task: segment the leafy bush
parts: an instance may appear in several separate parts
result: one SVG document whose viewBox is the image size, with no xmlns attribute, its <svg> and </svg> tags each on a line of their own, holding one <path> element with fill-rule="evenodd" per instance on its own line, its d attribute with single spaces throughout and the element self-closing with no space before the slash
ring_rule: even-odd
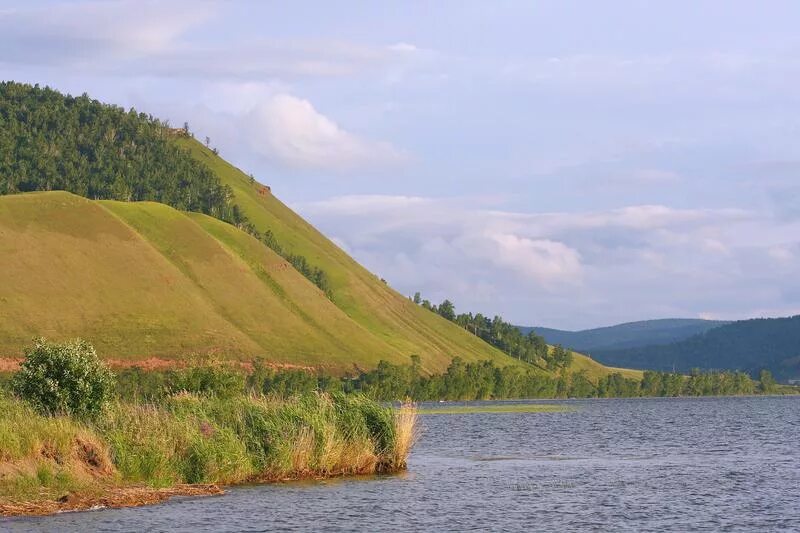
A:
<svg viewBox="0 0 800 533">
<path fill-rule="evenodd" d="M 98 414 L 111 398 L 115 381 L 114 375 L 99 359 L 92 345 L 85 341 L 78 339 L 63 343 L 49 343 L 44 339 L 36 340 L 34 346 L 26 351 L 24 361 L 12 380 L 12 389 L 19 396 L 28 402 L 40 413 L 49 415 L 66 414 L 82 417 L 88 417 Z"/>
<path fill-rule="evenodd" d="M 185 392 L 221 398 L 230 398 L 242 394 L 245 388 L 245 376 L 242 371 L 232 367 L 231 365 L 213 361 L 199 361 L 192 366 L 172 372 L 169 381 L 169 388 L 172 393 Z"/>
</svg>

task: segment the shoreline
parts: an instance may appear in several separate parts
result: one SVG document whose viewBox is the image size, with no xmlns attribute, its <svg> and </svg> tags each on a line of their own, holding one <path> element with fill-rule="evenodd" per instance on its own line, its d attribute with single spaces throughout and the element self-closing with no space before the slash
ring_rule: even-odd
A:
<svg viewBox="0 0 800 533">
<path fill-rule="evenodd" d="M 181 484 L 170 487 L 162 488 L 155 488 L 143 486 L 119 486 L 107 487 L 97 494 L 76 492 L 67 494 L 56 500 L 47 500 L 7 503 L 0 502 L 0 518 L 15 518 L 53 515 L 61 513 L 144 506 L 157 504 L 165 502 L 174 497 L 212 496 L 225 494 L 225 490 L 216 484 Z"/>
<path fill-rule="evenodd" d="M 44 516 L 66 513 L 148 506 L 164 503 L 176 497 L 196 497 L 219 496 L 226 494 L 228 488 L 296 482 L 352 479 L 401 474 L 408 469 L 404 467 L 388 471 L 365 473 L 346 473 L 336 472 L 328 474 L 312 472 L 303 475 L 286 477 L 258 476 L 231 484 L 213 483 L 185 483 L 159 488 L 142 485 L 110 485 L 103 487 L 96 487 L 96 492 L 91 490 L 71 492 L 55 500 L 49 499 L 14 502 L 0 502 L 0 520 L 5 519 Z"/>
<path fill-rule="evenodd" d="M 229 399 L 207 398 L 185 394 L 168 398 L 160 405 L 115 402 L 107 406 L 97 420 L 89 422 L 71 416 L 46 416 L 38 413 L 21 399 L 0 397 L 0 517 L 49 515 L 61 512 L 158 504 L 176 496 L 222 495 L 229 486 L 307 480 L 319 480 L 364 475 L 399 473 L 406 470 L 406 460 L 415 440 L 416 409 L 412 406 L 389 409 L 363 397 L 315 394 L 282 401 L 261 396 L 240 396 Z"/>
</svg>

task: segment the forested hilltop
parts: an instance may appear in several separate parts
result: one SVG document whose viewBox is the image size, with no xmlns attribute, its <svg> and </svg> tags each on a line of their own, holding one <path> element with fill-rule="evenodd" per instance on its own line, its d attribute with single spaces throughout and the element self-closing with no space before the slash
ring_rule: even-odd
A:
<svg viewBox="0 0 800 533">
<path fill-rule="evenodd" d="M 259 356 L 272 363 L 322 367 L 335 374 L 373 370 L 381 359 L 400 365 L 409 363 L 411 354 L 419 354 L 421 373 L 442 372 L 457 355 L 467 362 L 489 360 L 499 367 L 526 365 L 451 322 L 416 305 L 364 268 L 274 196 L 271 190 L 220 157 L 217 151 L 195 139 L 188 125 L 177 128 L 146 114 L 99 102 L 87 96 L 68 96 L 48 88 L 9 82 L 0 83 L 0 251 L 0 369 L 14 369 L 24 345 L 35 335 L 61 341 L 78 336 L 92 340 L 106 357 L 121 365 L 144 359 L 166 366 L 195 354 L 213 354 L 226 359 L 249 360 Z M 585 370 L 594 381 L 612 371 L 578 354 L 569 371 Z"/>
<path fill-rule="evenodd" d="M 437 306 L 426 299 L 422 299 L 421 295 L 418 291 L 412 299 L 414 303 L 456 324 L 512 357 L 533 365 L 552 371 L 563 368 L 567 368 L 572 364 L 574 357 L 570 351 L 558 344 L 552 347 L 548 346 L 544 338 L 531 331 L 523 334 L 519 328 L 507 322 L 501 316 L 496 315 L 491 319 L 481 313 L 456 313 L 455 305 L 447 298 Z"/>
<path fill-rule="evenodd" d="M 676 343 L 619 350 L 594 350 L 591 355 L 603 363 L 664 371 L 688 372 L 694 368 L 709 370 L 741 370 L 755 377 L 763 369 L 768 369 L 780 380 L 800 379 L 800 315 L 792 317 L 771 319 L 754 319 L 735 322 L 715 328 Z"/>
<path fill-rule="evenodd" d="M 110 199 L 128 201 L 155 201 L 169 205 L 179 210 L 201 212 L 232 223 L 239 223 L 241 219 L 232 200 L 232 190 L 221 183 L 209 168 L 193 159 L 186 151 L 168 141 L 169 125 L 149 115 L 101 103 L 85 94 L 76 98 L 50 89 L 11 82 L 1 82 L 0 87 L 0 194 L 36 191 L 64 190 L 91 199 Z"/>
<path fill-rule="evenodd" d="M 195 159 L 188 150 L 171 141 L 175 136 L 192 137 L 188 124 L 178 130 L 150 115 L 99 102 L 85 94 L 79 97 L 64 95 L 51 89 L 4 81 L 0 86 L 0 194 L 40 191 L 64 190 L 90 199 L 130 201 L 156 201 L 183 211 L 204 213 L 234 225 L 250 233 L 287 260 L 302 274 L 330 296 L 327 274 L 304 257 L 284 249 L 270 230 L 259 233 L 233 201 L 233 190 L 222 182 L 206 164 Z"/>
<path fill-rule="evenodd" d="M 611 326 L 574 331 L 561 330 L 549 328 L 520 326 L 519 328 L 525 335 L 532 331 L 541 336 L 550 344 L 558 344 L 585 353 L 591 353 L 597 350 L 618 350 L 677 342 L 731 322 L 697 319 L 657 319 L 624 323 Z"/>
</svg>

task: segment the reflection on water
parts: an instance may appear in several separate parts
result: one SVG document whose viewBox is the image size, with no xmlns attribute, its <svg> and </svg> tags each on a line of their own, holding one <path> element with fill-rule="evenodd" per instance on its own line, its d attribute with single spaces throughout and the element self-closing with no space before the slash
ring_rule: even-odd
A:
<svg viewBox="0 0 800 533">
<path fill-rule="evenodd" d="M 317 531 L 350 530 L 516 530 L 743 531 L 800 530 L 800 398 L 705 398 L 687 399 L 592 400 L 564 402 L 578 409 L 566 412 L 421 416 L 423 435 L 412 456 L 409 471 L 403 475 L 326 481 L 239 487 L 220 497 L 181 499 L 153 507 L 87 512 L 0 522 L 0 528 L 17 531 L 259 531 L 279 529 Z"/>
</svg>

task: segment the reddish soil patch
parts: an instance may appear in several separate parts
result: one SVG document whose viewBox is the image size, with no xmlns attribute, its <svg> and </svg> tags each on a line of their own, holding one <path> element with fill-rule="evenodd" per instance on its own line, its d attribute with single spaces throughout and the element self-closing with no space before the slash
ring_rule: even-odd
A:
<svg viewBox="0 0 800 533">
<path fill-rule="evenodd" d="M 174 487 L 159 489 L 140 487 L 110 488 L 100 495 L 80 494 L 70 493 L 56 500 L 49 500 L 34 502 L 8 503 L 0 501 L 0 516 L 28 516 L 54 514 L 59 512 L 76 511 L 100 508 L 114 508 L 138 506 L 159 503 L 175 496 L 195 496 L 218 495 L 224 492 L 220 487 L 214 484 L 199 484 L 197 485 L 179 485 Z"/>
<path fill-rule="evenodd" d="M 137 367 L 147 371 L 159 371 L 185 367 L 190 361 L 184 360 L 164 359 L 156 357 L 151 357 L 144 359 L 104 359 L 110 367 L 119 369 Z M 0 357 L 0 372 L 14 372 L 18 370 L 20 363 L 24 360 L 21 358 L 6 358 Z M 309 371 L 314 371 L 318 369 L 312 366 L 300 365 L 288 363 L 264 362 L 266 366 L 273 369 L 297 369 Z M 233 362 L 238 365 L 249 373 L 253 371 L 253 363 L 249 361 Z"/>
<path fill-rule="evenodd" d="M 106 359 L 105 361 L 113 368 L 128 368 L 137 367 L 147 371 L 151 371 L 166 370 L 185 367 L 189 364 L 191 364 L 191 360 L 179 360 L 163 359 L 156 357 L 150 357 L 150 358 L 139 360 Z M 317 369 L 311 366 L 297 365 L 289 363 L 263 362 L 267 367 L 275 369 L 298 369 L 310 371 L 314 371 Z M 253 363 L 249 361 L 231 361 L 231 364 L 239 365 L 243 369 L 249 372 L 253 371 L 254 367 Z"/>
<path fill-rule="evenodd" d="M 19 368 L 19 364 L 22 362 L 22 358 L 0 358 L 0 372 L 14 372 Z"/>
</svg>

